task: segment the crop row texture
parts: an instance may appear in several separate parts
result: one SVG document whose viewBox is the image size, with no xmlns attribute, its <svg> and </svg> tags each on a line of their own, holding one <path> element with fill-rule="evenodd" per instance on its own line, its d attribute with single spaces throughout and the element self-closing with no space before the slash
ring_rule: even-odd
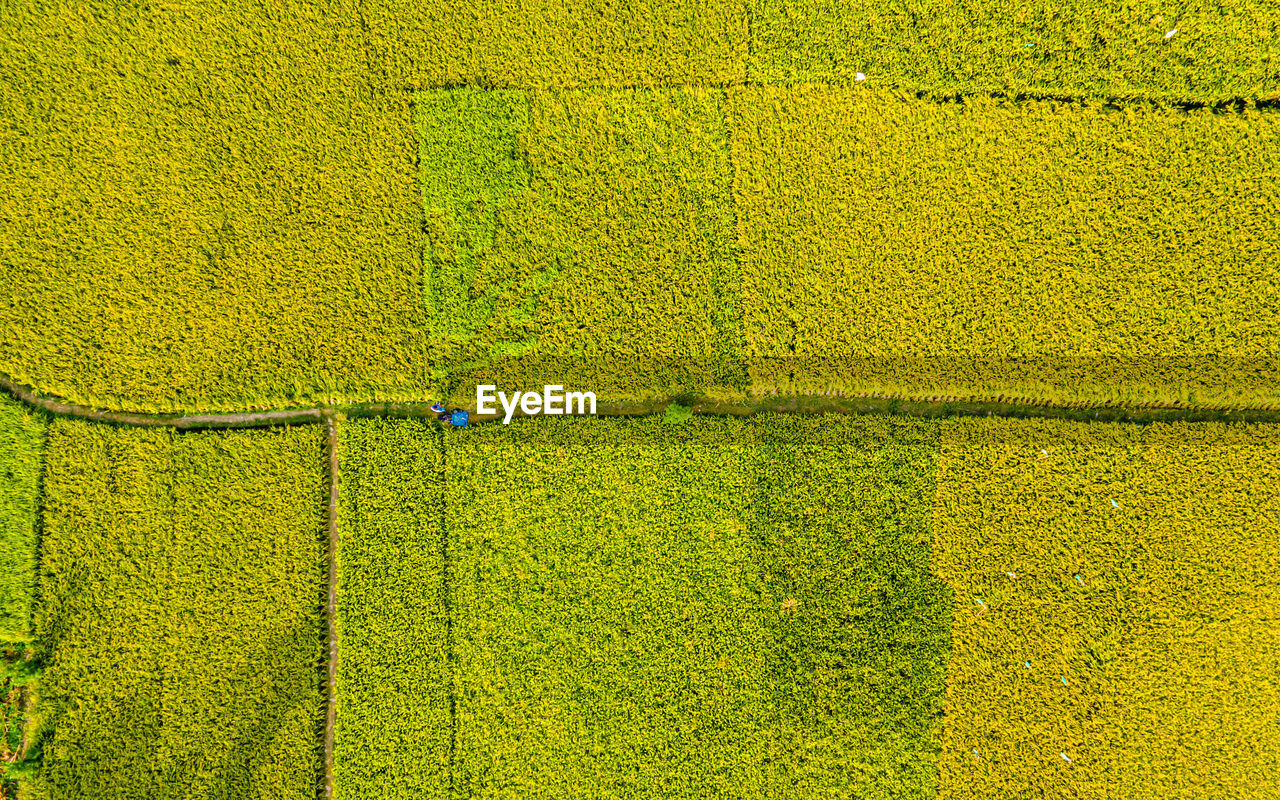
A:
<svg viewBox="0 0 1280 800">
<path fill-rule="evenodd" d="M 937 93 L 1018 93 L 1209 102 L 1235 98 L 1280 98 L 1280 15 L 1268 0 L 1235 0 L 1171 10 L 1149 1 L 1139 5 L 1110 0 L 1070 4 L 974 1 L 884 4 L 865 0 L 753 0 L 703 3 L 657 0 L 621 5 L 605 1 L 520 0 L 412 3 L 401 0 L 377 0 L 365 6 L 374 61 L 395 84 L 426 88 L 462 85 L 514 88 L 728 84 L 748 80 L 772 83 L 812 82 L 853 83 L 861 72 L 871 84 Z"/>
<path fill-rule="evenodd" d="M 37 526 L 41 464 L 45 433 L 45 420 L 11 399 L 0 395 L 0 642 L 24 641 L 29 637 L 32 599 L 36 575 Z"/>
<path fill-rule="evenodd" d="M 729 160 L 722 91 L 701 89 L 600 92 L 485 92 L 466 90 L 417 93 L 428 251 L 426 300 L 435 339 L 441 342 L 465 396 L 476 381 L 521 388 L 551 382 L 590 388 L 611 396 L 664 394 L 719 385 L 743 386 L 736 323 L 737 282 Z"/>
<path fill-rule="evenodd" d="M 0 348 L 0 369 L 42 391 L 92 405 L 144 410 L 229 409 L 340 400 L 423 399 L 451 373 L 502 355 L 510 376 L 615 374 L 618 394 L 743 383 L 734 242 L 803 306 L 834 271 L 867 263 L 922 280 L 898 285 L 850 273 L 896 293 L 868 301 L 891 317 L 904 302 L 925 303 L 954 264 L 973 263 L 996 283 L 992 302 L 1007 299 L 1012 281 L 1051 298 L 1062 338 L 1176 337 L 1191 325 L 1193 359 L 1226 336 L 1232 365 L 1160 372 L 1158 397 L 1228 396 L 1222 376 L 1270 369 L 1249 361 L 1258 328 L 1241 329 L 1238 276 L 1259 274 L 1257 308 L 1274 313 L 1274 271 L 1257 272 L 1256 253 L 1273 250 L 1275 188 L 1274 123 L 1264 116 L 1214 117 L 1155 110 L 1079 108 L 956 106 L 894 98 L 883 91 L 1038 91 L 1194 99 L 1274 97 L 1278 15 L 1259 0 L 1242 0 L 1157 21 L 1157 10 L 1099 3 L 1075 10 L 1003 5 L 988 23 L 989 6 L 875 10 L 863 4 L 583 3 L 414 4 L 339 0 L 324 4 L 223 0 L 191 9 L 165 2 L 133 6 L 93 3 L 17 3 L 0 18 Z M 495 177 L 485 209 L 441 229 L 437 215 L 458 199 L 418 191 L 449 169 L 473 169 L 459 193 Z M 417 125 L 476 126 L 468 150 L 419 171 L 412 87 L 419 87 Z M 727 231 L 728 137 L 736 143 L 741 187 L 778 168 L 774 189 L 739 198 L 740 232 Z M 1132 375 L 1087 376 L 1053 376 L 1059 388 L 1083 382 L 1097 396 L 1123 400 Z M 1016 303 L 1008 314 L 979 304 L 978 319 L 955 318 L 986 336 L 1027 317 Z M 531 90 L 531 101 L 434 94 L 457 84 Z M 920 378 L 906 388 L 988 386 L 982 374 Z M 743 88 L 745 80 L 828 81 L 851 89 Z M 766 374 L 762 388 L 824 375 L 824 366 Z M 440 274 L 480 285 L 423 282 L 423 248 Z M 937 306 L 943 316 L 977 290 L 962 283 Z M 841 360 L 827 383 L 850 386 Z M 485 146 L 512 155 L 514 160 L 483 160 Z M 782 328 L 828 325 L 798 316 Z M 799 240 L 770 241 L 772 224 Z M 773 273 L 771 260 L 785 256 L 788 273 Z M 753 136 L 768 150 L 742 151 Z M 542 93 L 591 86 L 595 93 Z"/>
<path fill-rule="evenodd" d="M 1269 798 L 1280 783 L 1280 767 L 1272 756 L 1280 747 L 1280 580 L 1280 431 L 1275 427 L 1158 424 L 1146 427 L 1043 422 L 984 421 L 943 427 L 933 568 L 956 592 L 941 766 L 942 799 L 1005 797 L 1145 798 Z"/>
<path fill-rule="evenodd" d="M 447 599 L 442 518 L 445 501 L 440 432 L 418 421 L 352 420 L 340 426 L 339 668 L 337 721 L 334 750 L 334 797 L 338 800 L 425 800 L 450 797 L 449 773 L 452 724 Z"/>
<path fill-rule="evenodd" d="M 340 654 L 334 784 L 338 797 L 709 795 L 731 785 L 748 797 L 1201 797 L 1263 798 L 1280 779 L 1270 755 L 1280 746 L 1280 641 L 1274 623 L 1280 604 L 1280 427 L 1207 424 L 1133 426 L 1036 421 L 909 422 L 867 417 L 764 417 L 748 419 L 551 420 L 444 433 L 419 421 L 358 420 L 341 425 Z M 232 792 L 238 797 L 313 797 L 319 769 L 323 491 L 319 429 L 183 434 L 56 420 L 49 425 L 36 642 L 48 666 L 37 708 L 44 769 L 27 788 L 32 798 L 142 797 Z M 38 427 L 25 446 L 38 457 Z"/>
<path fill-rule="evenodd" d="M 977 99 L 941 103 L 879 90 L 814 85 L 700 90 L 481 92 L 470 89 L 417 93 L 428 238 L 427 305 L 461 400 L 477 381 L 524 388 L 550 383 L 589 387 L 613 398 L 722 386 L 765 392 L 864 392 L 913 396 L 1019 396 L 1062 402 L 1173 402 L 1276 405 L 1280 367 L 1278 233 L 1273 213 L 1280 201 L 1280 116 L 1269 112 L 1180 111 L 1147 104 L 1122 109 L 1091 103 Z"/>
<path fill-rule="evenodd" d="M 743 331 L 755 389 L 1036 397 L 1060 401 L 1189 401 L 1195 403 L 1277 403 L 1280 337 L 1274 323 L 1280 304 L 1279 228 L 1274 223 L 1280 192 L 1280 118 L 1272 113 L 1179 112 L 1149 105 L 1115 109 L 1096 104 L 968 99 L 962 103 L 933 103 L 885 92 L 817 86 L 734 89 L 729 100 L 743 279 Z"/>
<path fill-rule="evenodd" d="M 77 799 L 184 797 L 315 798 L 320 769 L 323 564 L 323 438 L 318 427 L 259 432 L 187 433 L 54 421 L 48 430 L 40 584 L 35 636 L 46 666 L 37 704 L 44 766 L 29 789 L 31 798 Z"/>
<path fill-rule="evenodd" d="M 410 94 L 373 88 L 363 57 L 363 38 L 354 3 L 246 2 L 222 0 L 193 9 L 181 4 L 94 2 L 9 4 L 0 16 L 0 249 L 0 369 L 40 390 L 93 405 L 146 410 L 279 406 L 339 398 L 421 397 L 431 353 L 421 340 L 420 223 Z"/>
<path fill-rule="evenodd" d="M 341 797 L 461 797 L 713 796 L 731 785 L 740 797 L 933 797 L 950 612 L 948 591 L 928 573 L 936 427 L 879 420 L 766 418 L 749 422 L 698 418 L 674 427 L 649 419 L 491 426 L 444 438 L 444 484 L 436 480 L 438 434 L 416 423 L 361 423 L 344 431 L 343 504 L 356 515 L 344 532 L 340 590 L 344 608 L 338 728 Z M 441 623 L 441 575 L 447 574 L 449 625 Z M 447 686 L 441 686 L 442 637 L 449 637 Z M 444 542 L 433 520 L 443 500 Z M 451 731 L 443 691 L 456 709 Z"/>
<path fill-rule="evenodd" d="M 753 0 L 751 79 L 762 82 L 853 82 L 861 71 L 870 82 L 911 90 L 947 94 L 1003 93 L 1106 98 L 1139 98 L 1211 103 L 1231 98 L 1280 99 L 1280 14 L 1269 0 L 1238 0 L 1170 6 L 1151 1 L 1101 0 L 1068 3 L 1010 0 L 975 0 L 885 3 L 868 0 Z"/>
</svg>

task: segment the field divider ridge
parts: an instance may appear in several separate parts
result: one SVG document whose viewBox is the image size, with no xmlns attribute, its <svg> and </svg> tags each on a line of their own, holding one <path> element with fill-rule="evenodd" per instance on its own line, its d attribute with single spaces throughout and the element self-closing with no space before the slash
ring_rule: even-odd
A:
<svg viewBox="0 0 1280 800">
<path fill-rule="evenodd" d="M 326 522 L 327 544 L 327 585 L 326 612 L 327 636 L 326 665 L 326 712 L 323 737 L 323 780 L 320 793 L 322 800 L 331 800 L 334 796 L 334 750 L 337 703 L 337 671 L 339 652 L 337 612 L 338 573 L 337 554 L 339 543 L 338 514 L 339 491 L 337 418 L 330 410 L 324 413 L 326 428 L 326 460 L 327 505 Z"/>
<path fill-rule="evenodd" d="M 950 91 L 922 89 L 891 83 L 880 84 L 853 80 L 820 80 L 766 81 L 747 79 L 677 83 L 568 84 L 551 87 L 516 83 L 450 82 L 422 85 L 405 84 L 392 87 L 392 91 L 411 93 L 423 91 L 455 91 L 469 89 L 489 91 L 533 91 L 546 88 L 553 92 L 632 92 L 657 89 L 675 90 L 690 89 L 727 90 L 745 88 L 792 88 L 808 86 L 879 89 L 923 102 L 939 104 L 964 104 L 966 99 L 987 98 L 1018 104 L 1041 102 L 1065 104 L 1088 104 L 1118 110 L 1136 106 L 1152 106 L 1184 113 L 1209 109 L 1221 113 L 1238 113 L 1248 110 L 1274 113 L 1280 110 L 1280 98 L 1231 96 L 1211 100 L 1193 100 L 1161 95 L 1111 95 L 1063 92 L 990 90 Z"/>
<path fill-rule="evenodd" d="M 1058 404 L 1034 398 L 924 395 L 920 397 L 871 393 L 844 394 L 829 392 L 805 394 L 766 393 L 726 397 L 689 393 L 638 400 L 599 401 L 597 417 L 624 417 L 660 414 L 672 403 L 692 406 L 694 414 L 745 417 L 763 413 L 800 414 L 888 415 L 931 419 L 957 417 L 1034 418 L 1108 422 L 1207 422 L 1280 423 L 1280 407 L 1269 405 L 1202 406 L 1185 403 L 1080 403 Z M 321 423 L 338 413 L 345 418 L 407 418 L 436 420 L 428 402 L 367 402 L 269 410 L 198 413 L 157 413 L 102 410 L 45 396 L 0 372 L 0 389 L 26 404 L 56 417 L 66 417 L 117 425 L 143 427 L 171 427 L 182 430 L 258 428 Z M 449 403 L 470 411 L 472 423 L 500 422 L 502 414 L 475 414 L 475 403 Z M 527 416 L 517 409 L 514 418 Z"/>
</svg>

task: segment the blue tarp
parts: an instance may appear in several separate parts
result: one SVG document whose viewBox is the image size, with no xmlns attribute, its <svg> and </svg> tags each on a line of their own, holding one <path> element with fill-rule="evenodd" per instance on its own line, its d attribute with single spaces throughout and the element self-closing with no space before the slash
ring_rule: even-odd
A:
<svg viewBox="0 0 1280 800">
<path fill-rule="evenodd" d="M 468 412 L 464 410 L 459 409 L 452 412 L 449 421 L 452 426 L 459 428 L 468 428 Z"/>
</svg>

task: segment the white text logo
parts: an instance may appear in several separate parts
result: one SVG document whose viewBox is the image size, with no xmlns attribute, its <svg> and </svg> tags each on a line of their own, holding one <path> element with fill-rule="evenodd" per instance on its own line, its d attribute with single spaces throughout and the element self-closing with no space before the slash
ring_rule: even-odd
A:
<svg viewBox="0 0 1280 800">
<path fill-rule="evenodd" d="M 517 408 L 527 415 L 596 414 L 596 395 L 592 392 L 565 392 L 562 385 L 545 385 L 541 394 L 534 392 L 514 392 L 509 397 L 506 393 L 496 391 L 496 385 L 477 385 L 476 390 L 476 414 L 496 414 L 495 401 L 500 403 L 505 415 L 502 423 L 509 424 Z"/>
</svg>

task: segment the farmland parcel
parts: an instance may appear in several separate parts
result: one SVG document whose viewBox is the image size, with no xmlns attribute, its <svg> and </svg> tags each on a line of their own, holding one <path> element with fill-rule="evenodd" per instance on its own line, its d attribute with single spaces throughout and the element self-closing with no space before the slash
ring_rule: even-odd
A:
<svg viewBox="0 0 1280 800">
<path fill-rule="evenodd" d="M 1095 798 L 1271 798 L 1280 782 L 1275 754 L 1280 747 L 1280 506 L 1280 431 L 1276 427 L 1157 425 L 1147 427 L 999 421 L 946 426 L 942 438 L 934 569 L 955 591 L 955 618 L 941 762 L 941 797 L 954 799 L 1034 796 Z"/>
<path fill-rule="evenodd" d="M 39 502 L 39 478 L 45 431 L 45 420 L 6 396 L 0 396 L 0 642 L 21 641 L 28 637 L 31 619 L 31 603 L 35 582 L 37 541 L 37 510 Z"/>
<path fill-rule="evenodd" d="M 1273 323 L 1280 305 L 1280 231 L 1273 211 L 1280 198 L 1280 114 L 1186 111 L 1137 104 L 1118 109 L 1091 103 L 1009 102 L 979 97 L 944 103 L 862 88 L 747 87 L 730 91 L 730 114 L 742 267 L 742 331 L 755 390 L 1034 397 L 1052 402 L 1164 402 L 1276 404 L 1280 364 L 1280 332 Z"/>
<path fill-rule="evenodd" d="M 338 797 L 703 795 L 733 784 L 749 797 L 980 797 L 1033 794 L 1192 798 L 1206 789 L 1261 800 L 1280 777 L 1268 771 L 1280 704 L 1280 638 L 1276 637 L 1280 444 L 1275 427 L 1204 425 L 1129 426 L 1031 421 L 909 423 L 870 418 L 764 416 L 750 420 L 541 420 L 447 435 L 420 421 L 359 420 L 342 424 L 338 712 L 334 782 Z M 319 773 L 322 559 L 319 431 L 180 434 L 57 421 L 49 429 L 37 642 L 48 665 L 37 710 L 44 767 L 30 787 L 33 797 L 134 797 L 234 786 L 237 796 L 311 797 Z"/>
<path fill-rule="evenodd" d="M 486 427 L 443 444 L 445 486 L 436 486 L 437 436 L 411 422 L 392 432 L 385 423 L 351 425 L 344 437 L 344 519 L 341 578 L 344 663 L 339 687 L 338 794 L 345 797 L 471 796 L 589 797 L 621 792 L 647 796 L 704 795 L 734 784 L 751 797 L 932 796 L 950 595 L 926 573 L 935 437 L 923 426 L 878 422 L 770 419 L 758 422 L 694 420 L 674 430 L 655 421 L 551 422 Z M 432 512 L 443 496 L 443 530 Z"/>
<path fill-rule="evenodd" d="M 428 234 L 426 297 L 434 339 L 456 344 L 450 349 L 459 395 L 472 397 L 474 381 L 522 389 L 551 383 L 590 389 L 609 396 L 649 396 L 720 385 L 744 385 L 745 371 L 737 362 L 737 281 L 727 136 L 722 91 L 697 90 L 485 92 L 466 89 L 417 93 L 422 152 L 424 209 Z"/>
<path fill-rule="evenodd" d="M 1113 0 L 1080 0 L 1070 3 L 1011 0 L 937 0 L 908 4 L 888 4 L 867 0 L 751 0 L 753 45 L 749 74 L 757 81 L 852 83 L 859 71 L 881 85 L 946 95 L 995 93 L 1107 98 L 1138 98 L 1201 102 L 1280 98 L 1280 29 L 1275 5 L 1267 0 L 1230 0 L 1174 6 Z"/>
<path fill-rule="evenodd" d="M 334 791 L 337 799 L 425 800 L 450 797 L 449 769 L 452 737 L 449 617 L 445 562 L 443 461 L 439 433 L 426 424 L 413 421 L 355 420 L 340 427 L 341 544 L 340 549 L 338 721 L 335 731 Z"/>
<path fill-rule="evenodd" d="M 530 385 L 583 378 L 607 400 L 707 389 L 1029 396 L 1043 400 L 1276 404 L 1276 244 L 1276 114 L 1252 103 L 1277 98 L 1277 16 L 1259 0 L 1172 12 L 1099 1 L 1076 9 L 965 3 L 905 10 L 826 2 L 672 3 L 417 3 L 341 0 L 319 6 L 223 0 L 194 12 L 170 5 L 16 3 L 0 22 L 0 300 L 0 370 L 45 392 L 99 407 L 195 411 L 369 400 L 423 400 L 487 377 Z M 1068 102 L 1022 100 L 1026 91 Z M 1181 101 L 1224 104 L 1199 111 Z"/>
<path fill-rule="evenodd" d="M 420 220 L 410 95 L 372 87 L 364 74 L 358 14 L 353 4 L 252 3 L 227 0 L 192 8 L 170 4 L 130 6 L 122 3 L 17 4 L 0 16 L 0 165 L 6 190 L 0 196 L 0 370 L 49 393 L 99 407 L 153 410 L 279 406 L 337 398 L 420 396 L 430 357 L 420 341 Z"/>
<path fill-rule="evenodd" d="M 319 773 L 322 564 L 322 439 L 317 428 L 270 432 L 179 434 L 58 421 L 49 428 L 37 641 L 47 665 L 37 708 L 42 724 L 43 768 L 32 788 L 35 797 L 95 800 L 176 796 L 228 796 L 276 800 L 315 798 Z"/>
<path fill-rule="evenodd" d="M 425 285 L 434 338 L 456 343 L 445 350 L 459 397 L 487 377 L 509 386 L 586 385 L 613 399 L 722 387 L 789 393 L 827 392 L 1032 398 L 1052 402 L 1277 403 L 1280 339 L 1271 321 L 1280 305 L 1280 273 L 1272 256 L 1280 242 L 1270 211 L 1277 201 L 1280 117 L 1268 111 L 1197 112 L 1138 103 L 1121 109 L 1088 102 L 936 101 L 863 87 L 813 86 L 700 90 L 483 92 L 468 89 L 418 93 L 425 212 L 431 232 Z"/>
</svg>

